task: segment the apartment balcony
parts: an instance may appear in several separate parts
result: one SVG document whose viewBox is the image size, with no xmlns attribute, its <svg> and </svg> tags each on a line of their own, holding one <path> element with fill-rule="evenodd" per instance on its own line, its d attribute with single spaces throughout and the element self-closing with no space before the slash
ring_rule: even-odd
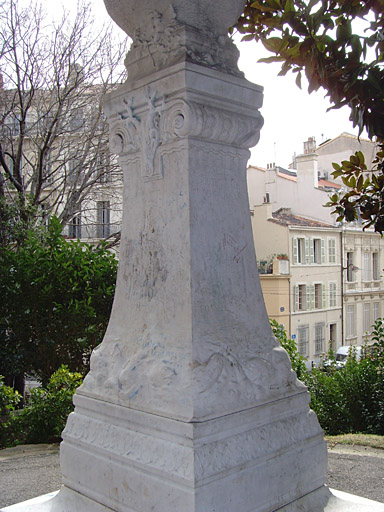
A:
<svg viewBox="0 0 384 512">
<path fill-rule="evenodd" d="M 79 239 L 83 241 L 92 241 L 107 238 L 115 233 L 119 232 L 121 229 L 121 223 L 111 223 L 107 224 L 93 223 L 92 224 L 70 225 L 65 226 L 63 233 L 64 236 L 69 239 Z"/>
</svg>

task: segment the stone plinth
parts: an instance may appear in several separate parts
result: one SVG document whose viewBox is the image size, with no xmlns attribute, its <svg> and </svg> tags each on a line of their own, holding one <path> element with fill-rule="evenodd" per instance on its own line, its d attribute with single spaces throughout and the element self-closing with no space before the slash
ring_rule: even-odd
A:
<svg viewBox="0 0 384 512">
<path fill-rule="evenodd" d="M 246 166 L 250 147 L 257 143 L 262 122 L 259 110 L 262 103 L 262 89 L 246 81 L 236 67 L 237 51 L 224 33 L 244 7 L 244 0 L 149 1 L 107 0 L 110 15 L 135 39 L 126 60 L 129 70 L 128 82 L 110 94 L 104 109 L 110 121 L 111 152 L 118 154 L 124 177 L 124 211 L 117 288 L 110 322 L 104 340 L 91 357 L 91 370 L 74 399 L 76 407 L 64 429 L 61 456 L 64 487 L 56 497 L 42 504 L 28 506 L 27 511 L 78 512 L 269 512 L 282 509 L 288 512 L 323 510 L 330 496 L 324 485 L 326 470 L 326 449 L 316 417 L 308 408 L 309 393 L 292 372 L 288 356 L 272 335 L 261 292 L 252 235 L 246 184 Z"/>
<path fill-rule="evenodd" d="M 292 371 L 287 355 L 272 336 L 259 285 L 246 188 L 246 164 L 250 146 L 257 142 L 262 119 L 258 111 L 262 100 L 261 89 L 236 76 L 184 61 L 162 69 L 148 77 L 135 77 L 110 95 L 106 108 L 111 128 L 111 149 L 118 154 L 124 177 L 124 215 L 117 290 L 110 322 L 104 341 L 92 354 L 91 371 L 75 397 L 76 411 L 69 417 L 60 454 L 66 495 L 81 500 L 81 511 L 92 512 L 96 503 L 115 511 L 239 512 L 275 510 L 324 487 L 326 467 L 326 449 L 316 417 L 308 408 L 309 395 Z"/>
</svg>

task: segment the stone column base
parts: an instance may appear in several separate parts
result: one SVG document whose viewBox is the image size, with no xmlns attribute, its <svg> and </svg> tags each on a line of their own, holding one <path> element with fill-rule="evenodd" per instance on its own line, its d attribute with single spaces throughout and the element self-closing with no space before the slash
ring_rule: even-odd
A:
<svg viewBox="0 0 384 512">
<path fill-rule="evenodd" d="M 267 512 L 282 510 L 287 512 L 324 510 L 315 506 L 320 499 L 322 507 L 327 494 L 324 487 L 326 460 L 326 447 L 315 414 L 308 409 L 308 393 L 304 391 L 288 397 L 242 411 L 202 422 L 184 422 L 139 411 L 80 395 L 75 395 L 75 412 L 70 415 L 61 446 L 61 462 L 64 486 L 55 498 L 39 505 L 27 505 L 26 511 L 57 512 L 168 512 L 173 509 L 182 512 Z"/>
<path fill-rule="evenodd" d="M 384 512 L 384 504 L 342 492 L 329 489 L 325 486 L 320 489 L 315 491 L 291 504 L 279 509 L 275 512 Z M 106 512 L 111 511 L 111 509 L 91 501 L 83 496 L 67 489 L 63 488 L 53 500 L 52 493 L 18 504 L 13 505 L 0 510 L 0 512 L 62 512 L 66 511 L 75 512 L 83 512 L 90 509 L 94 512 Z"/>
</svg>

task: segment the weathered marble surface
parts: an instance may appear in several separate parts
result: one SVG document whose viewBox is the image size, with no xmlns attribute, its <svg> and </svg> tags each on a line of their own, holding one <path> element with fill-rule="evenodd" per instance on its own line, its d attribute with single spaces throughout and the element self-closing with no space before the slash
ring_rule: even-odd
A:
<svg viewBox="0 0 384 512">
<path fill-rule="evenodd" d="M 257 272 L 246 184 L 246 166 L 250 147 L 257 143 L 263 122 L 259 109 L 262 104 L 262 88 L 246 81 L 236 67 L 237 52 L 226 34 L 228 26 L 235 22 L 245 2 L 238 0 L 155 1 L 105 0 L 110 14 L 134 39 L 126 60 L 129 70 L 128 82 L 110 94 L 105 108 L 110 124 L 111 151 L 117 154 L 124 174 L 124 210 L 117 289 L 110 321 L 104 340 L 91 357 L 91 370 L 75 397 L 75 412 L 70 415 L 63 437 L 61 460 L 64 487 L 52 501 L 27 507 L 27 511 L 78 512 L 269 512 L 286 507 L 286 512 L 323 510 L 330 497 L 324 485 L 326 472 L 326 449 L 318 422 L 308 406 L 309 395 L 292 371 L 288 357 L 272 335 L 264 305 Z"/>
</svg>

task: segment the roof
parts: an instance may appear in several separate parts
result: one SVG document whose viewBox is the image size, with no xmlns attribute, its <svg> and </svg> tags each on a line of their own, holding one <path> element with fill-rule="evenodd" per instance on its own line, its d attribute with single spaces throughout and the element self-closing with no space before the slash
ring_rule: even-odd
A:
<svg viewBox="0 0 384 512">
<path fill-rule="evenodd" d="M 330 228 L 334 228 L 335 226 L 318 221 L 303 217 L 292 214 L 291 209 L 289 208 L 280 208 L 280 209 L 272 213 L 272 218 L 268 219 L 270 221 L 280 225 L 289 226 L 315 227 L 328 229 Z"/>
<path fill-rule="evenodd" d="M 287 180 L 297 182 L 297 177 L 296 173 L 288 172 L 290 173 L 283 172 L 280 170 L 281 168 L 278 171 L 278 177 L 280 177 Z"/>
<path fill-rule="evenodd" d="M 342 187 L 343 186 L 337 183 L 333 182 L 323 179 L 319 179 L 318 182 L 318 188 L 341 189 Z"/>
<path fill-rule="evenodd" d="M 371 140 L 354 135 L 347 132 L 342 132 L 342 133 L 335 137 L 331 139 L 328 139 L 324 141 L 318 145 L 318 148 L 323 147 L 340 138 L 346 138 L 367 142 L 372 142 Z"/>
</svg>

